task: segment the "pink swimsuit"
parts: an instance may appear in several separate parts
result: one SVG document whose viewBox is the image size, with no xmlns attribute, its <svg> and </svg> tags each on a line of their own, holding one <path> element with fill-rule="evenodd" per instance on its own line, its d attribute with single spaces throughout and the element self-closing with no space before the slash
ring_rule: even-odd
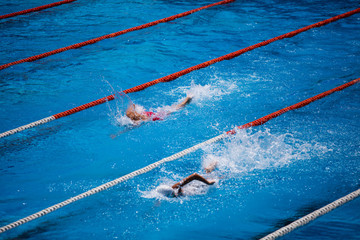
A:
<svg viewBox="0 0 360 240">
<path fill-rule="evenodd" d="M 151 112 L 143 112 L 143 114 L 144 114 L 152 120 L 152 121 L 163 120 L 163 119 L 158 116 L 157 115 L 156 113 L 149 111 Z"/>
</svg>

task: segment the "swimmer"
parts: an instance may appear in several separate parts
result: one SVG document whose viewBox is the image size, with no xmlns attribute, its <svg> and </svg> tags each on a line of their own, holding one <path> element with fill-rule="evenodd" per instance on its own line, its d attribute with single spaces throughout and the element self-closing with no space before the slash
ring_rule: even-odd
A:
<svg viewBox="0 0 360 240">
<path fill-rule="evenodd" d="M 135 108 L 136 105 L 132 103 L 131 103 L 127 110 L 126 111 L 126 116 L 136 123 L 137 124 L 138 124 L 143 121 L 147 121 L 152 120 L 152 121 L 163 120 L 162 118 L 155 113 L 150 111 L 149 112 L 143 111 L 145 112 L 137 112 Z M 173 105 L 174 111 L 176 111 L 182 108 L 190 102 L 192 98 L 192 96 L 187 96 L 181 103 L 174 106 Z"/>
<path fill-rule="evenodd" d="M 177 197 L 183 195 L 182 188 L 182 187 L 195 180 L 201 181 L 202 182 L 208 185 L 212 185 L 216 182 L 214 180 L 210 180 L 210 181 L 206 179 L 202 176 L 196 173 L 193 174 L 185 178 L 181 181 L 175 184 L 171 187 L 173 189 L 173 193 L 174 197 Z"/>
<path fill-rule="evenodd" d="M 193 174 L 185 178 L 171 187 L 167 186 L 158 186 L 157 191 L 168 197 L 178 197 L 183 195 L 182 188 L 183 187 L 193 181 L 196 180 L 200 181 L 208 185 L 212 185 L 216 182 L 213 180 L 208 180 L 202 176 L 197 173 L 193 173 Z M 213 161 L 209 166 L 204 168 L 207 174 L 208 173 L 212 172 L 216 167 L 217 165 L 217 161 Z"/>
</svg>

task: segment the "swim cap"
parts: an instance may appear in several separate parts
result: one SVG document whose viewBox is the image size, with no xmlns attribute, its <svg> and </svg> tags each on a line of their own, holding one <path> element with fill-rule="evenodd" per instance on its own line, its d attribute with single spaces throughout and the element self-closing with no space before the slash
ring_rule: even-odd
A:
<svg viewBox="0 0 360 240">
<path fill-rule="evenodd" d="M 157 187 L 156 190 L 159 193 L 167 197 L 173 197 L 175 196 L 174 189 L 167 185 L 161 185 Z"/>
</svg>

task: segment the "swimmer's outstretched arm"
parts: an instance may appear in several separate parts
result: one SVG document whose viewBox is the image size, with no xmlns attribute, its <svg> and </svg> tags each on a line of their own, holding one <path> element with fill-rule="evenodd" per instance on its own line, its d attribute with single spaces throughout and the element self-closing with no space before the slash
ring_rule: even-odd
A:
<svg viewBox="0 0 360 240">
<path fill-rule="evenodd" d="M 175 106 L 175 109 L 178 110 L 182 108 L 186 105 L 189 104 L 192 99 L 192 96 L 187 96 L 181 103 Z"/>
<path fill-rule="evenodd" d="M 196 173 L 193 174 L 185 178 L 181 181 L 173 185 L 172 188 L 174 189 L 182 187 L 194 180 L 197 180 L 202 182 L 208 185 L 212 185 L 216 182 L 214 181 L 209 181 L 200 175 Z"/>
</svg>

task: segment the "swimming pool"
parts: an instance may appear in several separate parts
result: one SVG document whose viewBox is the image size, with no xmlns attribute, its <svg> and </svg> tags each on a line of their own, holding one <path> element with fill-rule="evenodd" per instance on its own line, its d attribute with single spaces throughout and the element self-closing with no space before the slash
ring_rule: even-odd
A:
<svg viewBox="0 0 360 240">
<path fill-rule="evenodd" d="M 3 238 L 52 239 L 114 239 L 196 239 L 256 239 L 360 187 L 359 119 L 360 113 L 359 86 L 355 85 L 301 109 L 288 113 L 259 127 L 242 131 L 231 139 L 218 143 L 98 194 L 5 233 Z M 150 122 L 116 137 L 110 137 L 124 129 L 124 109 L 128 100 L 121 97 L 111 102 L 0 140 L 1 182 L 0 222 L 2 226 L 215 136 L 230 129 L 359 77 L 360 63 L 359 14 L 255 50 L 238 57 L 191 73 L 172 82 L 159 84 L 140 92 L 128 94 L 134 102 L 148 109 L 163 108 L 181 100 L 189 91 L 196 95 L 191 104 L 162 121 Z M 259 42 L 359 7 L 356 1 L 301 1 L 294 3 L 282 1 L 237 1 L 205 10 L 183 18 L 30 63 L 25 63 L 0 71 L 0 133 L 8 130 L 111 94 L 143 83 Z M 1 21 L 1 64 L 145 23 L 212 3 L 207 1 L 133 1 L 116 3 L 80 0 L 73 3 L 35 13 Z M 288 239 L 357 239 L 360 227 L 360 203 L 358 199 L 284 237 Z M 175 183 L 193 172 L 202 172 L 202 165 L 216 158 L 220 165 L 209 177 L 217 179 L 216 185 L 206 189 L 196 184 L 188 188 L 188 196 L 176 199 L 165 198 L 154 191 L 159 185 Z M 33 1 L 0 4 L 0 15 L 44 4 L 44 1 Z"/>
</svg>

